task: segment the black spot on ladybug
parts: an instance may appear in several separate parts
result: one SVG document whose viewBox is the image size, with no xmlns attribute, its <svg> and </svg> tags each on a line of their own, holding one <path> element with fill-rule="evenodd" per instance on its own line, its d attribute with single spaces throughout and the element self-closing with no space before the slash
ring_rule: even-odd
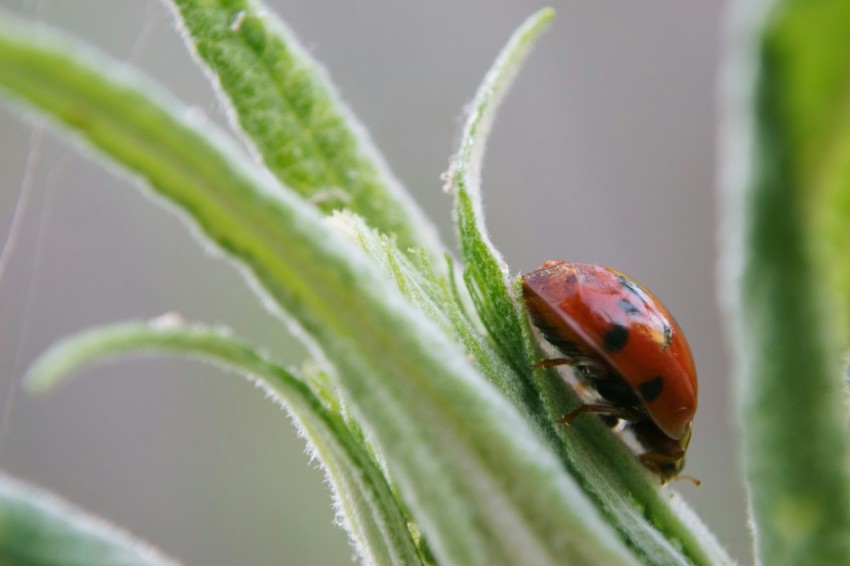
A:
<svg viewBox="0 0 850 566">
<path fill-rule="evenodd" d="M 628 341 L 629 333 L 627 328 L 619 324 L 613 324 L 606 332 L 603 338 L 603 346 L 606 351 L 614 353 L 623 349 Z"/>
<path fill-rule="evenodd" d="M 657 399 L 663 390 L 664 386 L 664 377 L 659 375 L 639 385 L 638 390 L 642 398 L 647 402 L 651 402 Z"/>
<path fill-rule="evenodd" d="M 636 315 L 640 314 L 640 310 L 632 303 L 628 299 L 622 298 L 618 300 L 619 307 L 627 314 L 632 315 Z"/>
</svg>

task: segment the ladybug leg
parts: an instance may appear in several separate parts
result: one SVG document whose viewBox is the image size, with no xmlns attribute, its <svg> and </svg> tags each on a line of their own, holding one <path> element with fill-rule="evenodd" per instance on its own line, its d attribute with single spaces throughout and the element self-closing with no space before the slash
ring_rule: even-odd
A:
<svg viewBox="0 0 850 566">
<path fill-rule="evenodd" d="M 575 360 L 571 358 L 555 358 L 551 359 L 546 359 L 540 360 L 536 362 L 532 365 L 532 370 L 542 369 L 546 369 L 562 365 L 569 365 L 571 366 L 575 364 Z"/>
<path fill-rule="evenodd" d="M 630 407 L 623 407 L 605 404 L 587 404 L 581 406 L 557 420 L 557 423 L 569 425 L 580 415 L 586 413 L 598 414 L 628 421 L 633 421 L 645 418 L 640 412 Z"/>
<path fill-rule="evenodd" d="M 543 369 L 548 369 L 554 367 L 567 365 L 574 368 L 581 379 L 588 381 L 595 381 L 601 379 L 606 375 L 607 371 L 605 367 L 597 361 L 582 355 L 575 355 L 577 356 L 546 359 L 537 361 L 532 366 L 532 370 Z"/>
</svg>

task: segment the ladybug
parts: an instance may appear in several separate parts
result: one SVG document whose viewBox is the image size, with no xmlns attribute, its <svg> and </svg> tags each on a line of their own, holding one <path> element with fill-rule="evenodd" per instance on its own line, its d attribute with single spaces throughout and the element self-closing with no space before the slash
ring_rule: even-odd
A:
<svg viewBox="0 0 850 566">
<path fill-rule="evenodd" d="M 598 413 L 610 427 L 622 421 L 645 450 L 639 457 L 640 461 L 664 482 L 677 477 L 684 466 L 686 452 L 691 436 L 691 424 L 697 408 L 697 381 L 694 361 L 685 337 L 677 323 L 659 300 L 636 281 L 614 269 L 588 264 L 549 261 L 522 277 L 524 300 L 531 319 L 546 340 L 560 351 L 564 358 L 541 361 L 535 367 L 574 366 L 578 380 L 596 392 L 602 402 L 585 404 L 560 419 L 559 423 L 568 424 L 583 413 Z"/>
</svg>

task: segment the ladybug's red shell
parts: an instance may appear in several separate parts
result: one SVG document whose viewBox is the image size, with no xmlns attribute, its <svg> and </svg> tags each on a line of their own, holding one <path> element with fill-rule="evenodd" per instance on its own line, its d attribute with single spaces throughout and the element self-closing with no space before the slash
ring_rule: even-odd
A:
<svg viewBox="0 0 850 566">
<path fill-rule="evenodd" d="M 634 280 L 615 270 L 594 265 L 551 261 L 523 277 L 523 286 L 527 305 L 534 318 L 562 343 L 577 348 L 581 354 L 601 362 L 619 374 L 638 396 L 647 414 L 666 435 L 675 439 L 682 439 L 688 431 L 697 407 L 697 384 L 695 367 L 689 347 L 678 325 L 661 302 Z"/>
</svg>

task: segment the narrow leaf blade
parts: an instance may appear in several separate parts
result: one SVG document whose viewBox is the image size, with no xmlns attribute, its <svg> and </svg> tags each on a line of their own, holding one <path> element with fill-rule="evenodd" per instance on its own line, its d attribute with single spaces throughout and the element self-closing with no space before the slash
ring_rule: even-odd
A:
<svg viewBox="0 0 850 566">
<path fill-rule="evenodd" d="M 461 343 L 467 353 L 476 360 L 478 367 L 491 383 L 501 390 L 528 419 L 533 420 L 540 414 L 536 410 L 539 406 L 539 397 L 526 380 L 501 358 L 500 354 L 466 315 L 462 310 L 446 278 L 450 276 L 436 273 L 426 258 L 420 258 L 418 265 L 397 249 L 393 241 L 370 228 L 356 215 L 349 213 L 339 213 L 329 218 L 329 225 L 360 246 L 388 279 L 393 279 L 401 292 L 409 301 L 438 325 L 445 333 Z"/>
<path fill-rule="evenodd" d="M 847 144 L 847 94 L 850 90 L 850 11 L 845 1 L 818 0 L 809 2 L 738 3 L 736 24 L 729 36 L 730 46 L 724 140 L 724 244 L 723 285 L 734 349 L 734 373 L 743 453 L 758 560 L 764 564 L 850 563 L 850 439 L 847 434 L 847 389 L 845 383 L 846 315 L 833 285 L 835 266 L 847 270 L 846 247 L 840 255 L 823 254 L 824 232 L 820 222 L 831 186 L 837 178 L 847 201 L 850 187 L 846 162 L 833 171 L 835 150 Z"/>
<path fill-rule="evenodd" d="M 134 538 L 113 526 L 84 512 L 51 494 L 0 473 L 0 564 L 11 566 L 67 566 L 73 564 L 84 564 L 92 566 L 109 566 L 117 564 L 129 566 L 176 566 L 177 562 L 161 554 L 150 546 Z"/>
<path fill-rule="evenodd" d="M 123 323 L 83 332 L 62 341 L 42 355 L 29 370 L 25 383 L 30 392 L 45 392 L 85 367 L 108 359 L 143 353 L 165 353 L 189 357 L 224 367 L 260 383 L 289 413 L 311 444 L 327 475 L 346 528 L 359 555 L 367 564 L 417 564 L 421 562 L 418 549 L 411 538 L 407 522 L 382 474 L 370 457 L 366 448 L 346 427 L 341 416 L 326 407 L 303 381 L 220 329 L 177 323 L 165 324 L 160 320 L 149 323 Z"/>
<path fill-rule="evenodd" d="M 269 169 L 285 184 L 312 200 L 325 212 L 343 208 L 355 211 L 383 233 L 397 236 L 401 248 L 424 247 L 436 258 L 442 253 L 434 228 L 401 187 L 368 139 L 364 130 L 339 98 L 322 68 L 298 42 L 293 33 L 270 11 L 255 0 L 175 0 L 175 5 L 187 34 L 187 38 L 220 86 L 238 122 Z"/>
<path fill-rule="evenodd" d="M 522 316 L 516 305 L 508 277 L 508 267 L 490 240 L 484 222 L 480 179 L 486 141 L 499 105 L 521 65 L 530 51 L 534 41 L 554 17 L 554 10 L 544 9 L 531 16 L 513 35 L 487 74 L 477 93 L 462 132 L 460 148 L 452 163 L 448 173 L 449 188 L 455 193 L 455 219 L 465 263 L 465 276 L 469 290 L 482 321 L 508 361 L 515 363 L 526 360 L 526 352 L 522 340 Z"/>
</svg>

